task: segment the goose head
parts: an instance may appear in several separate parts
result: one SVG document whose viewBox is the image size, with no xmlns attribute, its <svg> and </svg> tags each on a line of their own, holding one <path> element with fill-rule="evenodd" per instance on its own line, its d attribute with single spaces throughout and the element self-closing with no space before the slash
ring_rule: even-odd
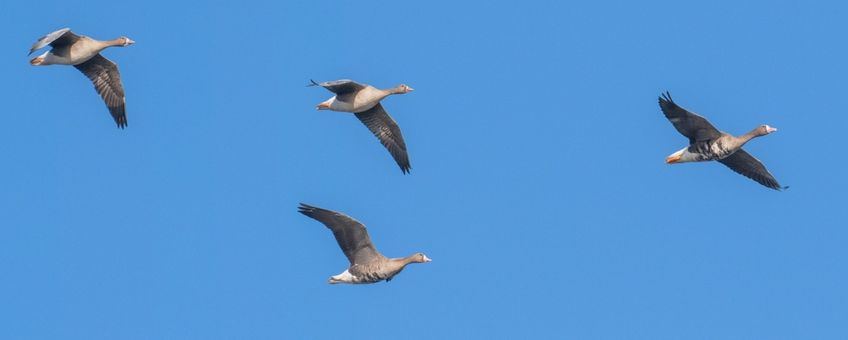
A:
<svg viewBox="0 0 848 340">
<path fill-rule="evenodd" d="M 433 261 L 424 254 L 419 252 L 415 254 L 410 257 L 411 262 L 416 263 L 421 263 L 429 262 Z"/>
<path fill-rule="evenodd" d="M 759 129 L 758 134 L 761 136 L 763 136 L 777 131 L 777 129 L 765 124 L 764 124 L 757 128 Z"/>
<path fill-rule="evenodd" d="M 745 134 L 738 137 L 737 140 L 742 144 L 744 144 L 750 140 L 754 138 L 761 137 L 777 131 L 777 129 L 765 124 L 763 124 L 753 129 Z"/>
<path fill-rule="evenodd" d="M 118 37 L 119 43 L 118 47 L 119 46 L 125 47 L 131 45 L 135 43 L 135 41 L 125 36 L 123 36 L 119 38 Z"/>
<path fill-rule="evenodd" d="M 413 91 L 414 89 L 409 86 L 405 84 L 401 84 L 394 88 L 392 92 L 394 94 L 405 94 Z"/>
</svg>

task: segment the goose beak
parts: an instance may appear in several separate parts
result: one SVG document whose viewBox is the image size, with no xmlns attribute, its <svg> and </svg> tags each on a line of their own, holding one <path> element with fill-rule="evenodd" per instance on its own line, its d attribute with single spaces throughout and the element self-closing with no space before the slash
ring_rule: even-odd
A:
<svg viewBox="0 0 848 340">
<path fill-rule="evenodd" d="M 431 259 L 425 255 L 423 257 L 424 262 L 430 262 L 433 260 Z"/>
<path fill-rule="evenodd" d="M 36 58 L 31 59 L 30 63 L 34 66 L 43 64 L 44 58 L 40 57 L 36 57 Z"/>
<path fill-rule="evenodd" d="M 326 102 L 322 102 L 316 106 L 316 110 L 326 110 L 330 109 L 330 105 L 327 103 Z"/>
<path fill-rule="evenodd" d="M 127 38 L 127 42 L 126 43 L 127 45 L 131 45 L 135 43 L 135 41 L 131 39 Z"/>
<path fill-rule="evenodd" d="M 772 133 L 777 131 L 777 129 L 770 126 L 767 126 L 766 129 L 767 133 Z"/>
<path fill-rule="evenodd" d="M 414 91 L 414 88 L 407 86 L 408 91 L 410 92 Z"/>
</svg>

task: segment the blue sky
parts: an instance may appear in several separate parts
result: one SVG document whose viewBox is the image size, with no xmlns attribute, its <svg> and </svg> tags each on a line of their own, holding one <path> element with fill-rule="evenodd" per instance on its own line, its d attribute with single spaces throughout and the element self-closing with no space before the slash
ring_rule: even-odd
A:
<svg viewBox="0 0 848 340">
<path fill-rule="evenodd" d="M 523 1 L 515 4 L 393 1 L 375 2 L 213 2 L 203 6 L 161 1 L 72 3 L 48 0 L 37 7 L 22 1 L 1 2 L 3 122 L 0 126 L 0 222 L 0 318 L 5 339 L 266 339 L 393 338 L 416 339 L 479 338 L 668 339 L 835 339 L 848 337 L 845 251 L 846 233 L 844 137 L 848 49 L 843 42 L 848 8 L 840 2 L 593 2 Z M 766 122 L 780 131 L 746 145 L 789 190 L 776 193 L 715 163 L 666 166 L 664 158 L 687 143 L 660 113 L 656 96 L 667 89 L 679 104 L 709 118 L 718 128 L 737 135 Z M 125 35 L 138 42 L 131 47 L 107 49 L 103 54 L 120 65 L 127 98 L 128 129 L 118 130 L 87 78 L 69 66 L 31 67 L 25 54 L 38 37 L 64 26 L 102 40 Z M 378 249 L 390 257 L 424 251 L 434 262 L 411 266 L 391 282 L 365 286 L 327 285 L 326 278 L 344 270 L 348 263 L 325 227 L 295 212 L 298 201 L 345 212 L 366 224 Z M 349 114 L 313 110 L 330 93 L 305 84 L 310 80 L 349 78 L 384 88 L 406 82 L 417 91 L 383 102 L 403 129 L 413 169 L 404 176 L 369 131 Z"/>
</svg>

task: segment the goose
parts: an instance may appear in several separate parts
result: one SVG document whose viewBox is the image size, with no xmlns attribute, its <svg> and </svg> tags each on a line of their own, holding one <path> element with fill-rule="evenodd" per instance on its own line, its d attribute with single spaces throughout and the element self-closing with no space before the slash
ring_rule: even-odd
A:
<svg viewBox="0 0 848 340">
<path fill-rule="evenodd" d="M 62 28 L 39 39 L 31 46 L 30 54 L 48 45 L 52 46 L 52 49 L 30 60 L 32 66 L 61 65 L 72 65 L 79 70 L 94 83 L 94 87 L 107 106 L 118 127 L 122 129 L 127 126 L 127 120 L 125 112 L 125 96 L 117 65 L 99 53 L 106 48 L 116 46 L 123 47 L 135 44 L 133 40 L 123 36 L 113 40 L 101 41 L 75 34 L 68 28 Z"/>
<path fill-rule="evenodd" d="M 319 83 L 312 80 L 308 86 L 320 86 L 334 93 L 333 97 L 317 105 L 316 110 L 327 110 L 354 113 L 359 120 L 374 134 L 387 149 L 401 169 L 404 174 L 408 174 L 411 168 L 405 143 L 399 127 L 392 117 L 385 111 L 380 102 L 389 95 L 398 94 L 405 94 L 410 92 L 414 89 L 404 84 L 389 89 L 381 90 L 369 85 L 356 82 L 352 80 L 344 79 Z"/>
<path fill-rule="evenodd" d="M 361 284 L 374 283 L 384 280 L 388 282 L 409 264 L 431 262 L 430 258 L 420 252 L 403 258 L 387 258 L 378 252 L 371 241 L 365 226 L 361 223 L 345 214 L 300 203 L 299 212 L 322 223 L 332 231 L 338 244 L 350 262 L 349 268 L 340 274 L 330 277 L 328 283 L 333 284 L 345 283 L 352 284 Z"/>
<path fill-rule="evenodd" d="M 746 133 L 737 137 L 720 131 L 704 118 L 679 106 L 672 100 L 670 93 L 666 92 L 659 97 L 659 105 L 665 116 L 681 134 L 689 138 L 690 145 L 666 157 L 666 164 L 673 164 L 716 160 L 732 170 L 753 180 L 769 188 L 777 190 L 785 189 L 778 182 L 759 160 L 749 154 L 741 147 L 754 138 L 764 136 L 777 131 L 777 129 L 765 124 L 761 125 Z"/>
</svg>

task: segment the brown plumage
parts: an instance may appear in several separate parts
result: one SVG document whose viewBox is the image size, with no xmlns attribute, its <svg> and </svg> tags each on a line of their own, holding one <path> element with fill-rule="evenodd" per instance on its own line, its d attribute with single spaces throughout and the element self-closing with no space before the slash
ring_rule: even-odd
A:
<svg viewBox="0 0 848 340">
<path fill-rule="evenodd" d="M 125 97 L 120 75 L 117 65 L 101 55 L 97 54 L 86 62 L 74 66 L 89 78 L 93 83 L 96 90 L 107 106 L 111 115 L 118 126 L 123 129 L 127 126 L 127 121 L 125 107 Z"/>
<path fill-rule="evenodd" d="M 422 253 L 418 253 L 402 258 L 387 258 L 378 252 L 371 241 L 364 225 L 352 218 L 342 213 L 316 207 L 301 203 L 299 208 L 299 212 L 322 223 L 332 231 L 338 244 L 348 259 L 350 264 L 348 269 L 341 274 L 330 277 L 329 283 L 374 283 L 384 280 L 388 282 L 405 268 L 409 263 L 422 263 L 432 261 Z"/>
<path fill-rule="evenodd" d="M 761 162 L 743 150 L 742 146 L 754 138 L 767 135 L 778 130 L 767 125 L 761 125 L 745 134 L 736 137 L 718 130 L 706 119 L 677 105 L 671 98 L 670 94 L 666 92 L 659 97 L 659 106 L 666 117 L 681 134 L 689 138 L 689 145 L 666 158 L 668 164 L 716 160 L 738 173 L 750 178 L 767 187 L 778 190 L 783 188 L 769 172 Z"/>
<path fill-rule="evenodd" d="M 319 83 L 312 80 L 310 86 L 320 86 L 334 93 L 333 97 L 317 105 L 317 109 L 354 113 L 357 117 L 380 141 L 390 153 L 404 174 L 409 173 L 411 167 L 407 150 L 400 128 L 391 116 L 386 112 L 381 104 L 381 100 L 392 94 L 403 94 L 413 91 L 411 87 L 402 84 L 393 88 L 382 90 L 350 80 L 338 80 Z"/>
<path fill-rule="evenodd" d="M 130 39 L 125 37 L 104 41 L 95 40 L 85 36 L 79 36 L 72 32 L 67 27 L 51 33 L 41 38 L 31 47 L 30 54 L 36 50 L 43 48 L 49 44 L 53 49 L 31 60 L 31 65 L 72 65 L 79 70 L 92 81 L 96 90 L 106 104 L 118 127 L 124 129 L 127 125 L 127 121 L 125 109 L 125 97 L 120 74 L 117 65 L 100 54 L 103 49 L 115 46 L 123 47 L 135 43 Z"/>
</svg>

